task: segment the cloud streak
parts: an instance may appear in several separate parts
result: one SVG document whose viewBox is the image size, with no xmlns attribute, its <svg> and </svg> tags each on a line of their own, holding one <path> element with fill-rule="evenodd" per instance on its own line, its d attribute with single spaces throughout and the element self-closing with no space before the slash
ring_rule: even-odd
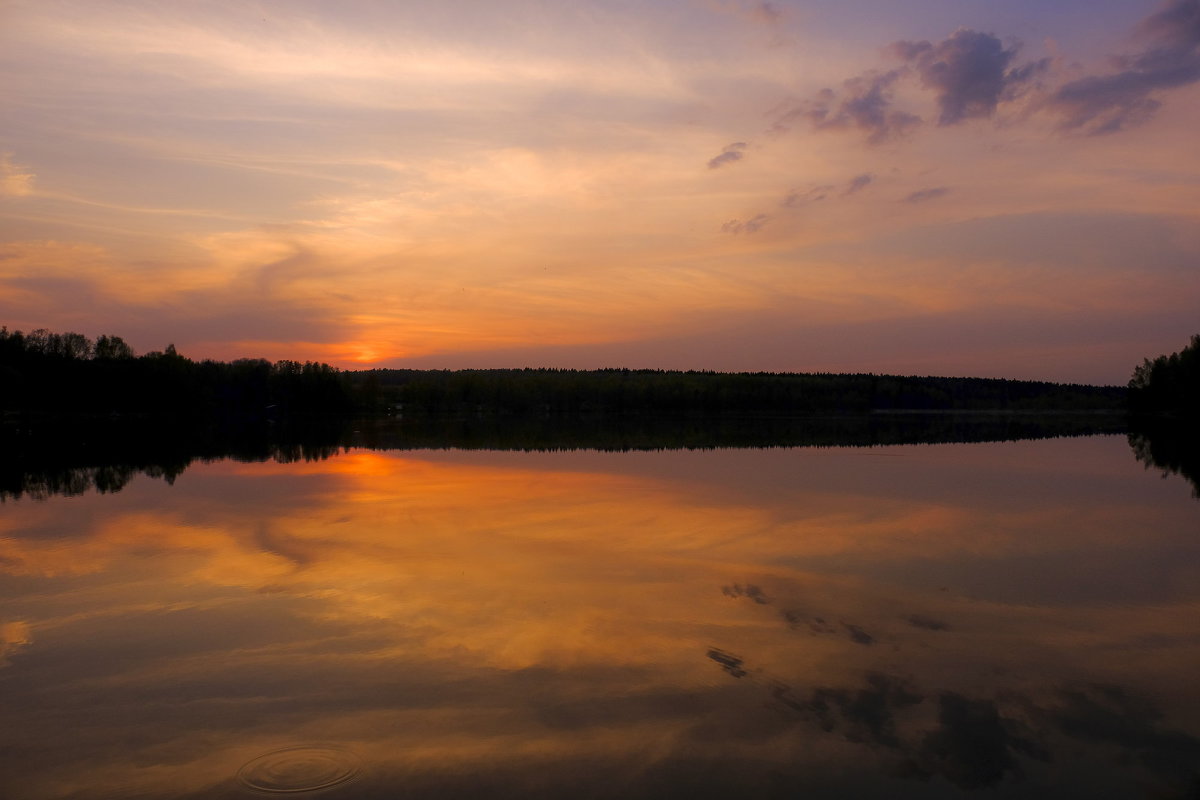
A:
<svg viewBox="0 0 1200 800">
<path fill-rule="evenodd" d="M 18 197 L 33 194 L 35 175 L 26 168 L 19 165 L 13 161 L 13 153 L 0 153 L 0 195 L 14 196 Z"/>
<path fill-rule="evenodd" d="M 1162 102 L 1156 95 L 1167 90 L 1182 88 L 1200 82 L 1200 0 L 1169 0 L 1139 25 L 1139 34 L 1148 39 L 1150 44 L 1134 55 L 1118 58 L 1117 62 L 1125 68 L 1115 73 L 1085 76 L 1061 86 L 1049 99 L 1048 105 L 1062 117 L 1061 129 L 1093 135 L 1114 133 L 1145 122 L 1161 107 Z"/>
<path fill-rule="evenodd" d="M 753 234 L 761 230 L 770 220 L 770 216 L 764 213 L 760 213 L 746 220 L 734 219 L 725 222 L 721 227 L 722 232 L 735 235 L 746 234 Z"/>
<path fill-rule="evenodd" d="M 843 195 L 851 195 L 863 190 L 871 184 L 875 178 L 874 174 L 865 173 L 854 177 L 849 182 L 843 192 Z"/>
<path fill-rule="evenodd" d="M 880 144 L 907 135 L 920 124 L 921 118 L 915 114 L 893 108 L 895 84 L 906 74 L 901 70 L 892 70 L 885 72 L 871 71 L 844 81 L 839 91 L 825 87 L 813 98 L 786 110 L 776 118 L 774 125 L 776 131 L 786 130 L 797 120 L 807 122 L 814 130 L 855 131 L 864 134 L 869 144 Z"/>
<path fill-rule="evenodd" d="M 707 165 L 710 170 L 716 169 L 734 163 L 743 159 L 747 145 L 745 142 L 734 142 L 723 148 L 722 152 L 708 161 Z"/>
<path fill-rule="evenodd" d="M 913 204 L 926 202 L 940 198 L 944 196 L 950 191 L 948 187 L 932 187 L 912 192 L 904 198 L 902 202 Z"/>
</svg>

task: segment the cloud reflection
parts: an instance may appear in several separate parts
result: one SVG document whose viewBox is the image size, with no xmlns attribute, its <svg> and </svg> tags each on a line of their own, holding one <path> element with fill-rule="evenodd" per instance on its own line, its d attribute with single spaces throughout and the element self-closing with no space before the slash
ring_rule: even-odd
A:
<svg viewBox="0 0 1200 800">
<path fill-rule="evenodd" d="M 633 797 L 684 785 L 701 770 L 711 788 L 757 785 L 746 765 L 771 763 L 787 787 L 828 778 L 830 765 L 855 766 L 842 792 L 876 781 L 899 797 L 919 794 L 920 777 L 968 789 L 1033 778 L 1045 754 L 1069 759 L 1068 740 L 1092 752 L 1115 747 L 1140 753 L 1134 766 L 1104 768 L 1115 785 L 1178 781 L 1183 758 L 1195 750 L 1195 720 L 1162 698 L 1189 693 L 1195 599 L 1185 578 L 1193 509 L 1138 471 L 1119 439 L 877 449 L 639 453 L 345 453 L 323 461 L 195 464 L 172 485 L 134 480 L 121 493 L 8 503 L 0 536 L 1 598 L 20 605 L 27 627 L 4 627 L 8 665 L 0 673 L 21 738 L 5 737 L 5 758 L 22 765 L 21 797 L 93 796 L 112 785 L 165 797 L 226 797 L 239 767 L 265 751 L 323 742 L 350 750 L 367 765 L 353 789 L 368 798 L 396 789 L 468 793 L 506 782 L 533 796 L 553 795 L 584 774 Z M 1129 563 L 1123 543 L 1136 518 L 1138 549 L 1167 555 L 1145 573 L 1164 590 L 1152 599 L 1082 598 L 1013 585 L 1013 563 L 1062 581 L 1086 550 L 1093 561 Z M 1120 693 L 1083 688 L 1073 677 L 1083 670 Z M 989 583 L 992 569 L 1010 575 L 1002 588 Z"/>
</svg>

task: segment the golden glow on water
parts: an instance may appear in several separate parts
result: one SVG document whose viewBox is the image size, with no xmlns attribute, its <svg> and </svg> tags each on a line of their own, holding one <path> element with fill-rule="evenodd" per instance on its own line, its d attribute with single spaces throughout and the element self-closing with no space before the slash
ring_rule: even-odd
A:
<svg viewBox="0 0 1200 800">
<path fill-rule="evenodd" d="M 238 769 L 265 753 L 346 751 L 365 765 L 344 796 L 407 787 L 416 794 L 486 792 L 494 780 L 550 797 L 580 776 L 612 782 L 607 796 L 653 794 L 648 775 L 672 776 L 708 763 L 712 780 L 755 789 L 763 763 L 787 780 L 832 780 L 850 767 L 899 797 L 924 785 L 893 777 L 902 763 L 960 787 L 1010 782 L 1009 758 L 1040 782 L 1050 769 L 1014 744 L 993 754 L 995 781 L 921 745 L 959 699 L 985 707 L 1053 751 L 1079 749 L 1056 720 L 1071 703 L 1138 702 L 1163 714 L 1144 735 L 1200 735 L 1194 671 L 1200 662 L 1194 504 L 1181 489 L 1140 472 L 1119 438 L 982 445 L 836 450 L 589 453 L 348 452 L 320 462 L 195 464 L 169 487 L 142 477 L 119 493 L 4 505 L 0 568 L 8 578 L 0 630 L 0 676 L 21 741 L 6 737 L 20 798 L 102 797 L 115 788 L 157 796 L 236 797 Z M 1176 776 L 1146 761 L 1118 780 L 1168 785 Z M 856 718 L 855 693 L 881 707 Z"/>
</svg>

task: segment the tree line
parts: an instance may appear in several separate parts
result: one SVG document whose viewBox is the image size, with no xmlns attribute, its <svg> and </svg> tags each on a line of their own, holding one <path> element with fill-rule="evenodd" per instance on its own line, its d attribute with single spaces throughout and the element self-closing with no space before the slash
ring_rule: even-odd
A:
<svg viewBox="0 0 1200 800">
<path fill-rule="evenodd" d="M 1149 359 L 1136 368 L 1127 388 L 999 379 L 865 374 L 679 371 L 639 369 L 541 369 L 431 370 L 383 369 L 343 372 L 321 362 L 243 358 L 230 362 L 188 360 L 172 346 L 138 356 L 120 336 L 102 335 L 93 340 L 79 333 L 56 333 L 41 329 L 26 333 L 0 328 L 0 410 L 75 413 L 166 413 L 245 417 L 278 416 L 319 412 L 402 413 L 407 416 L 468 415 L 537 416 L 571 414 L 617 416 L 808 416 L 889 411 L 965 412 L 995 411 L 1024 412 L 1129 410 L 1141 413 L 1193 414 L 1200 405 L 1200 335 L 1180 352 Z"/>
<path fill-rule="evenodd" d="M 190 360 L 177 352 L 174 345 L 138 356 L 120 336 L 102 335 L 93 340 L 79 333 L 54 333 L 41 328 L 26 334 L 0 327 L 0 410 L 33 412 L 177 414 L 216 416 L 254 417 L 319 412 L 345 412 L 353 408 L 347 387 L 338 370 L 324 363 L 241 358 L 232 362 Z"/>
<path fill-rule="evenodd" d="M 411 414 L 482 413 L 517 415 L 561 414 L 646 415 L 810 415 L 883 411 L 1086 411 L 1124 409 L 1125 388 L 985 378 L 912 377 L 866 374 L 677 371 L 616 369 L 585 370 L 528 369 L 434 370 L 377 369 L 346 374 L 360 402 L 367 407 Z"/>
</svg>

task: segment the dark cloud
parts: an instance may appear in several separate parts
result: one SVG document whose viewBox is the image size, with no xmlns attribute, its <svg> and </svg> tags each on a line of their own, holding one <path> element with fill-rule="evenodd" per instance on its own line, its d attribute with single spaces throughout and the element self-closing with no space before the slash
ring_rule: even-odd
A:
<svg viewBox="0 0 1200 800">
<path fill-rule="evenodd" d="M 961 28 L 941 41 L 896 41 L 889 50 L 903 65 L 887 71 L 870 70 L 843 82 L 840 88 L 824 88 L 810 99 L 789 103 L 774 113 L 773 131 L 784 131 L 800 121 L 817 130 L 851 130 L 863 133 L 870 144 L 879 144 L 908 135 L 922 123 L 920 115 L 896 106 L 895 93 L 899 84 L 914 77 L 923 88 L 933 93 L 938 109 L 938 126 L 952 126 L 971 119 L 992 117 L 1004 103 L 1015 101 L 1035 90 L 1050 92 L 1037 105 L 1062 117 L 1061 129 L 1092 134 L 1111 133 L 1147 120 L 1162 105 L 1156 94 L 1200 82 L 1200 0 L 1168 0 L 1140 23 L 1137 33 L 1148 42 L 1140 52 L 1114 59 L 1119 71 L 1106 75 L 1086 74 L 1051 91 L 1042 89 L 1042 81 L 1050 76 L 1053 60 L 1047 57 L 1017 64 L 1019 44 L 1006 44 L 994 34 Z"/>
<path fill-rule="evenodd" d="M 1063 85 L 1049 98 L 1049 106 L 1063 117 L 1062 128 L 1094 135 L 1112 133 L 1145 121 L 1162 105 L 1153 95 L 1157 92 L 1186 86 L 1200 81 L 1200 0 L 1168 0 L 1158 11 L 1145 19 L 1139 27 L 1139 33 L 1150 41 L 1147 47 L 1137 54 L 1116 59 L 1121 71 L 1103 76 L 1087 76 Z"/>
<path fill-rule="evenodd" d="M 938 124 L 942 126 L 957 124 L 967 119 L 992 116 L 1001 101 L 1014 99 L 1024 93 L 1051 64 L 1048 58 L 1010 69 L 1017 52 L 1017 46 L 1006 48 L 995 35 L 967 29 L 960 29 L 936 45 L 929 42 L 896 42 L 892 47 L 893 51 L 916 70 L 924 87 L 933 90 L 940 110 Z"/>
<path fill-rule="evenodd" d="M 848 195 L 853 194 L 867 187 L 874 179 L 874 175 L 869 173 L 865 173 L 854 177 L 849 182 L 843 194 Z"/>
<path fill-rule="evenodd" d="M 1200 738 L 1164 725 L 1165 715 L 1155 704 L 1118 686 L 1074 686 L 1058 689 L 1053 703 L 1046 706 L 1019 692 L 1003 692 L 994 697 L 966 695 L 949 689 L 927 693 L 901 676 L 871 670 L 850 685 L 801 688 L 768 676 L 766 683 L 771 705 L 795 719 L 869 748 L 885 748 L 899 758 L 887 772 L 901 779 L 928 781 L 938 775 L 961 790 L 975 790 L 998 785 L 1010 777 L 1021 777 L 1023 759 L 1045 762 L 1055 761 L 1052 749 L 1063 742 L 1061 737 L 1098 748 L 1095 755 L 1140 764 L 1168 786 L 1190 787 L 1192 798 L 1200 784 L 1194 765 L 1200 762 Z M 735 679 L 750 676 L 743 658 L 712 647 L 707 655 Z M 936 716 L 929 714 L 931 705 L 936 703 Z M 765 677 L 757 668 L 752 675 Z"/>
<path fill-rule="evenodd" d="M 798 630 L 805 627 L 813 634 L 837 634 L 836 630 L 824 617 L 809 617 L 797 611 L 785 609 L 781 612 L 781 616 L 792 630 Z"/>
<path fill-rule="evenodd" d="M 1061 705 L 1044 713 L 1066 735 L 1079 740 L 1116 745 L 1156 771 L 1186 775 L 1194 764 L 1200 764 L 1200 739 L 1183 732 L 1167 728 L 1163 724 L 1164 713 L 1146 699 L 1134 696 L 1121 687 L 1090 685 L 1062 689 L 1060 693 Z"/>
<path fill-rule="evenodd" d="M 1200 3 L 1195 0 L 1167 0 L 1157 12 L 1143 20 L 1139 27 L 1139 33 L 1158 39 L 1160 47 L 1189 49 L 1196 47 L 1200 40 Z"/>
<path fill-rule="evenodd" d="M 721 153 L 708 161 L 708 169 L 716 169 L 740 160 L 744 157 L 744 152 L 747 146 L 746 142 L 735 142 L 726 146 Z"/>
<path fill-rule="evenodd" d="M 808 705 L 823 730 L 831 731 L 838 727 L 834 710 L 843 724 L 846 738 L 850 741 L 896 748 L 902 747 L 896 732 L 895 712 L 920 703 L 923 698 L 898 678 L 879 673 L 871 673 L 866 676 L 866 686 L 856 690 L 846 689 L 818 688 L 814 690 Z"/>
<path fill-rule="evenodd" d="M 806 121 L 817 130 L 856 130 L 865 134 L 869 143 L 878 144 L 903 136 L 915 128 L 921 121 L 919 117 L 907 112 L 893 109 L 893 87 L 905 74 L 905 70 L 893 70 L 883 73 L 871 72 L 846 80 L 839 92 L 829 88 L 821 90 L 813 99 L 784 110 L 777 118 L 774 126 L 775 130 L 785 130 L 796 120 Z"/>
<path fill-rule="evenodd" d="M 823 617 L 816 616 L 810 617 L 800 612 L 788 609 L 784 609 L 779 613 L 789 627 L 794 630 L 801 630 L 807 628 L 813 635 L 838 635 L 840 630 Z M 856 624 L 839 621 L 838 624 L 852 642 L 862 645 L 872 645 L 876 641 L 874 637 Z"/>
<path fill-rule="evenodd" d="M 775 130 L 784 130 L 797 120 L 806 121 L 816 129 L 852 129 L 866 133 L 868 143 L 877 144 L 905 136 L 921 124 L 921 118 L 916 114 L 894 107 L 894 90 L 899 82 L 915 73 L 924 87 L 935 92 L 939 111 L 938 125 L 953 125 L 971 118 L 992 116 L 1000 102 L 1013 100 L 1025 93 L 1049 69 L 1050 59 L 1043 59 L 1013 67 L 1018 46 L 1007 47 L 994 35 L 961 28 L 940 43 L 900 41 L 891 46 L 891 51 L 905 63 L 904 67 L 883 72 L 871 71 L 845 81 L 838 92 L 827 87 L 810 100 L 785 109 L 776 119 Z"/>
<path fill-rule="evenodd" d="M 920 203 L 936 199 L 945 195 L 950 191 L 948 187 L 932 187 L 913 192 L 904 198 L 902 202 L 911 203 Z"/>
<path fill-rule="evenodd" d="M 942 631 L 949 630 L 950 626 L 946 623 L 923 615 L 916 614 L 912 614 L 904 618 L 911 626 L 933 631 Z"/>
<path fill-rule="evenodd" d="M 939 697 L 938 725 L 924 737 L 907 766 L 907 777 L 924 778 L 939 774 L 961 789 L 975 789 L 997 784 L 1009 773 L 1020 774 L 1020 768 L 1014 754 L 1019 753 L 1040 760 L 1049 760 L 1049 755 L 1043 747 L 1026 737 L 1013 720 L 1003 717 L 993 700 L 966 697 L 954 692 L 942 692 Z"/>
<path fill-rule="evenodd" d="M 765 605 L 771 602 L 764 592 L 761 587 L 753 584 L 748 584 L 744 586 L 739 584 L 733 584 L 735 585 L 722 587 L 722 592 L 725 596 L 733 598 L 744 597 L 753 600 L 756 604 Z"/>
<path fill-rule="evenodd" d="M 858 626 L 853 624 L 842 622 L 841 625 L 846 630 L 848 635 L 853 642 L 864 645 L 870 645 L 875 642 L 875 638 Z"/>
<path fill-rule="evenodd" d="M 752 234 L 760 230 L 770 219 L 769 215 L 761 213 L 745 221 L 736 219 L 731 220 L 723 224 L 721 228 L 722 232 L 738 235 L 743 233 Z"/>
<path fill-rule="evenodd" d="M 738 678 L 744 677 L 748 672 L 744 669 L 744 660 L 740 657 L 726 652 L 716 648 L 710 648 L 706 656 L 721 666 L 723 670 L 733 677 Z"/>
</svg>

